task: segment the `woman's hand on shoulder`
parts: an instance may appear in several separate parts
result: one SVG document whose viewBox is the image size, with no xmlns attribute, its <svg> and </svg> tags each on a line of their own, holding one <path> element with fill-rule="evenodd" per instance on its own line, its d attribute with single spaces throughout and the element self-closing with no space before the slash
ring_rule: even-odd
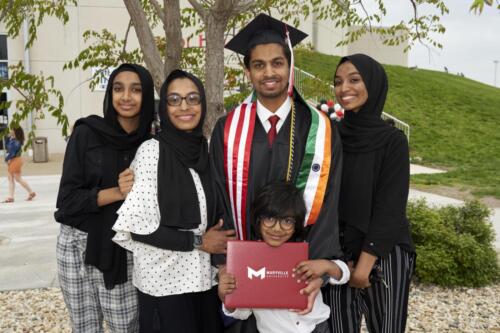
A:
<svg viewBox="0 0 500 333">
<path fill-rule="evenodd" d="M 201 250 L 211 254 L 225 254 L 227 247 L 227 241 L 236 239 L 236 234 L 234 229 L 228 230 L 222 229 L 223 225 L 223 221 L 221 218 L 218 223 L 214 226 L 209 229 L 202 237 L 202 243 L 200 249 Z"/>
</svg>

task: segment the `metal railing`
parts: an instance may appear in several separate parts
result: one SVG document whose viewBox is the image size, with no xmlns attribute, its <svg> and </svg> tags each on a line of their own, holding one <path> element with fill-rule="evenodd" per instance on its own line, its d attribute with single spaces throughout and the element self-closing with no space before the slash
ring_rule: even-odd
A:
<svg viewBox="0 0 500 333">
<path fill-rule="evenodd" d="M 407 137 L 408 143 L 410 139 L 410 126 L 406 123 L 391 115 L 385 112 L 382 112 L 381 118 L 385 120 L 390 119 L 394 121 L 394 126 L 404 132 L 404 133 Z"/>
<path fill-rule="evenodd" d="M 312 100 L 318 102 L 323 99 L 328 100 L 333 98 L 334 94 L 333 87 L 326 82 L 307 72 L 300 69 L 301 68 L 294 67 L 294 84 L 295 88 L 299 91 L 304 98 Z"/>
<path fill-rule="evenodd" d="M 333 98 L 334 94 L 334 86 L 307 72 L 295 67 L 294 70 L 294 83 L 295 87 L 301 94 L 304 98 L 311 102 L 316 103 L 323 99 L 328 100 Z M 381 118 L 385 120 L 390 119 L 394 121 L 394 126 L 399 129 L 402 130 L 407 137 L 408 141 L 410 140 L 410 126 L 401 120 L 391 115 L 386 112 L 382 112 Z"/>
</svg>

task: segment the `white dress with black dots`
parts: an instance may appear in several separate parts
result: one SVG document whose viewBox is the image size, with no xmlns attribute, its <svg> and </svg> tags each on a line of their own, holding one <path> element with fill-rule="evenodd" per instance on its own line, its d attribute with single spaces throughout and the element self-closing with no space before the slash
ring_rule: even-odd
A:
<svg viewBox="0 0 500 333">
<path fill-rule="evenodd" d="M 153 233 L 160 225 L 160 212 L 157 197 L 157 170 L 159 154 L 159 141 L 152 139 L 145 142 L 139 147 L 131 167 L 134 172 L 134 185 L 118 212 L 119 216 L 113 228 L 116 232 L 113 241 L 133 253 L 134 262 L 133 269 L 133 283 L 141 292 L 154 296 L 164 296 L 209 290 L 214 284 L 215 268 L 210 265 L 210 254 L 196 249 L 186 252 L 165 250 L 146 244 L 132 240 L 130 233 L 145 235 Z M 201 235 L 205 232 L 207 225 L 207 211 L 205 194 L 198 174 L 193 170 L 189 168 L 196 187 L 200 209 L 201 222 L 197 229 L 190 229 L 194 234 Z"/>
</svg>

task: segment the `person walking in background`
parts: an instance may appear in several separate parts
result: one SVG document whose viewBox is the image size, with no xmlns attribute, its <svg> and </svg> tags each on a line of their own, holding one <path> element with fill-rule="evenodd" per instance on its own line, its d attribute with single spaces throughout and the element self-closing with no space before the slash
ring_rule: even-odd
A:
<svg viewBox="0 0 500 333">
<path fill-rule="evenodd" d="M 5 160 L 7 164 L 7 169 L 9 188 L 9 196 L 2 203 L 14 203 L 15 182 L 17 182 L 28 192 L 28 196 L 26 200 L 31 201 L 36 195 L 27 182 L 22 178 L 21 173 L 23 163 L 22 152 L 22 147 L 24 143 L 24 133 L 21 127 L 17 127 L 10 131 L 10 134 L 6 138 L 5 142 L 6 152 Z"/>
<path fill-rule="evenodd" d="M 80 119 L 76 122 L 66 149 L 60 186 L 57 201 L 57 210 L 54 215 L 57 222 L 61 223 L 56 252 L 59 282 L 70 317 L 73 332 L 103 332 L 103 318 L 111 332 L 133 333 L 138 331 L 138 316 L 137 293 L 132 283 L 132 255 L 112 241 L 114 234 L 112 227 L 116 220 L 118 211 L 125 197 L 118 187 L 118 175 L 130 165 L 140 144 L 149 138 L 154 109 L 154 89 L 152 77 L 143 66 L 132 64 L 123 64 L 111 73 L 105 95 L 103 106 L 104 117 L 93 115 Z"/>
<path fill-rule="evenodd" d="M 327 296 L 332 309 L 331 316 L 332 332 L 359 332 L 364 314 L 369 332 L 404 332 L 406 323 L 410 280 L 413 274 L 415 261 L 415 251 L 411 237 L 406 211 L 409 188 L 409 151 L 407 139 L 403 132 L 385 122 L 381 117 L 388 89 L 388 79 L 383 67 L 373 59 L 363 54 L 356 54 L 342 58 L 336 70 L 334 81 L 336 98 L 345 110 L 345 116 L 338 126 L 344 150 L 344 164 L 340 197 L 339 214 L 341 241 L 346 258 L 353 271 L 348 285 L 333 286 Z"/>
</svg>

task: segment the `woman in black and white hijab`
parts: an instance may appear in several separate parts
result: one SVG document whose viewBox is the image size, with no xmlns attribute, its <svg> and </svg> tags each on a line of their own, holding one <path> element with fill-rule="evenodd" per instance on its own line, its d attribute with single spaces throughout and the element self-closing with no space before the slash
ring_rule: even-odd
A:
<svg viewBox="0 0 500 333">
<path fill-rule="evenodd" d="M 167 78 L 161 89 L 159 111 L 161 122 L 161 132 L 153 139 L 146 142 L 140 147 L 131 167 L 134 174 L 133 187 L 119 213 L 119 217 L 113 228 L 117 233 L 113 240 L 134 253 L 134 284 L 139 290 L 140 332 L 219 332 L 223 330 L 219 311 L 220 307 L 214 280 L 216 269 L 211 266 L 210 254 L 225 253 L 227 239 L 233 239 L 234 231 L 222 231 L 222 221 L 217 221 L 216 200 L 210 177 L 207 142 L 202 132 L 206 111 L 206 100 L 203 85 L 196 76 L 181 70 L 174 70 Z"/>
</svg>

